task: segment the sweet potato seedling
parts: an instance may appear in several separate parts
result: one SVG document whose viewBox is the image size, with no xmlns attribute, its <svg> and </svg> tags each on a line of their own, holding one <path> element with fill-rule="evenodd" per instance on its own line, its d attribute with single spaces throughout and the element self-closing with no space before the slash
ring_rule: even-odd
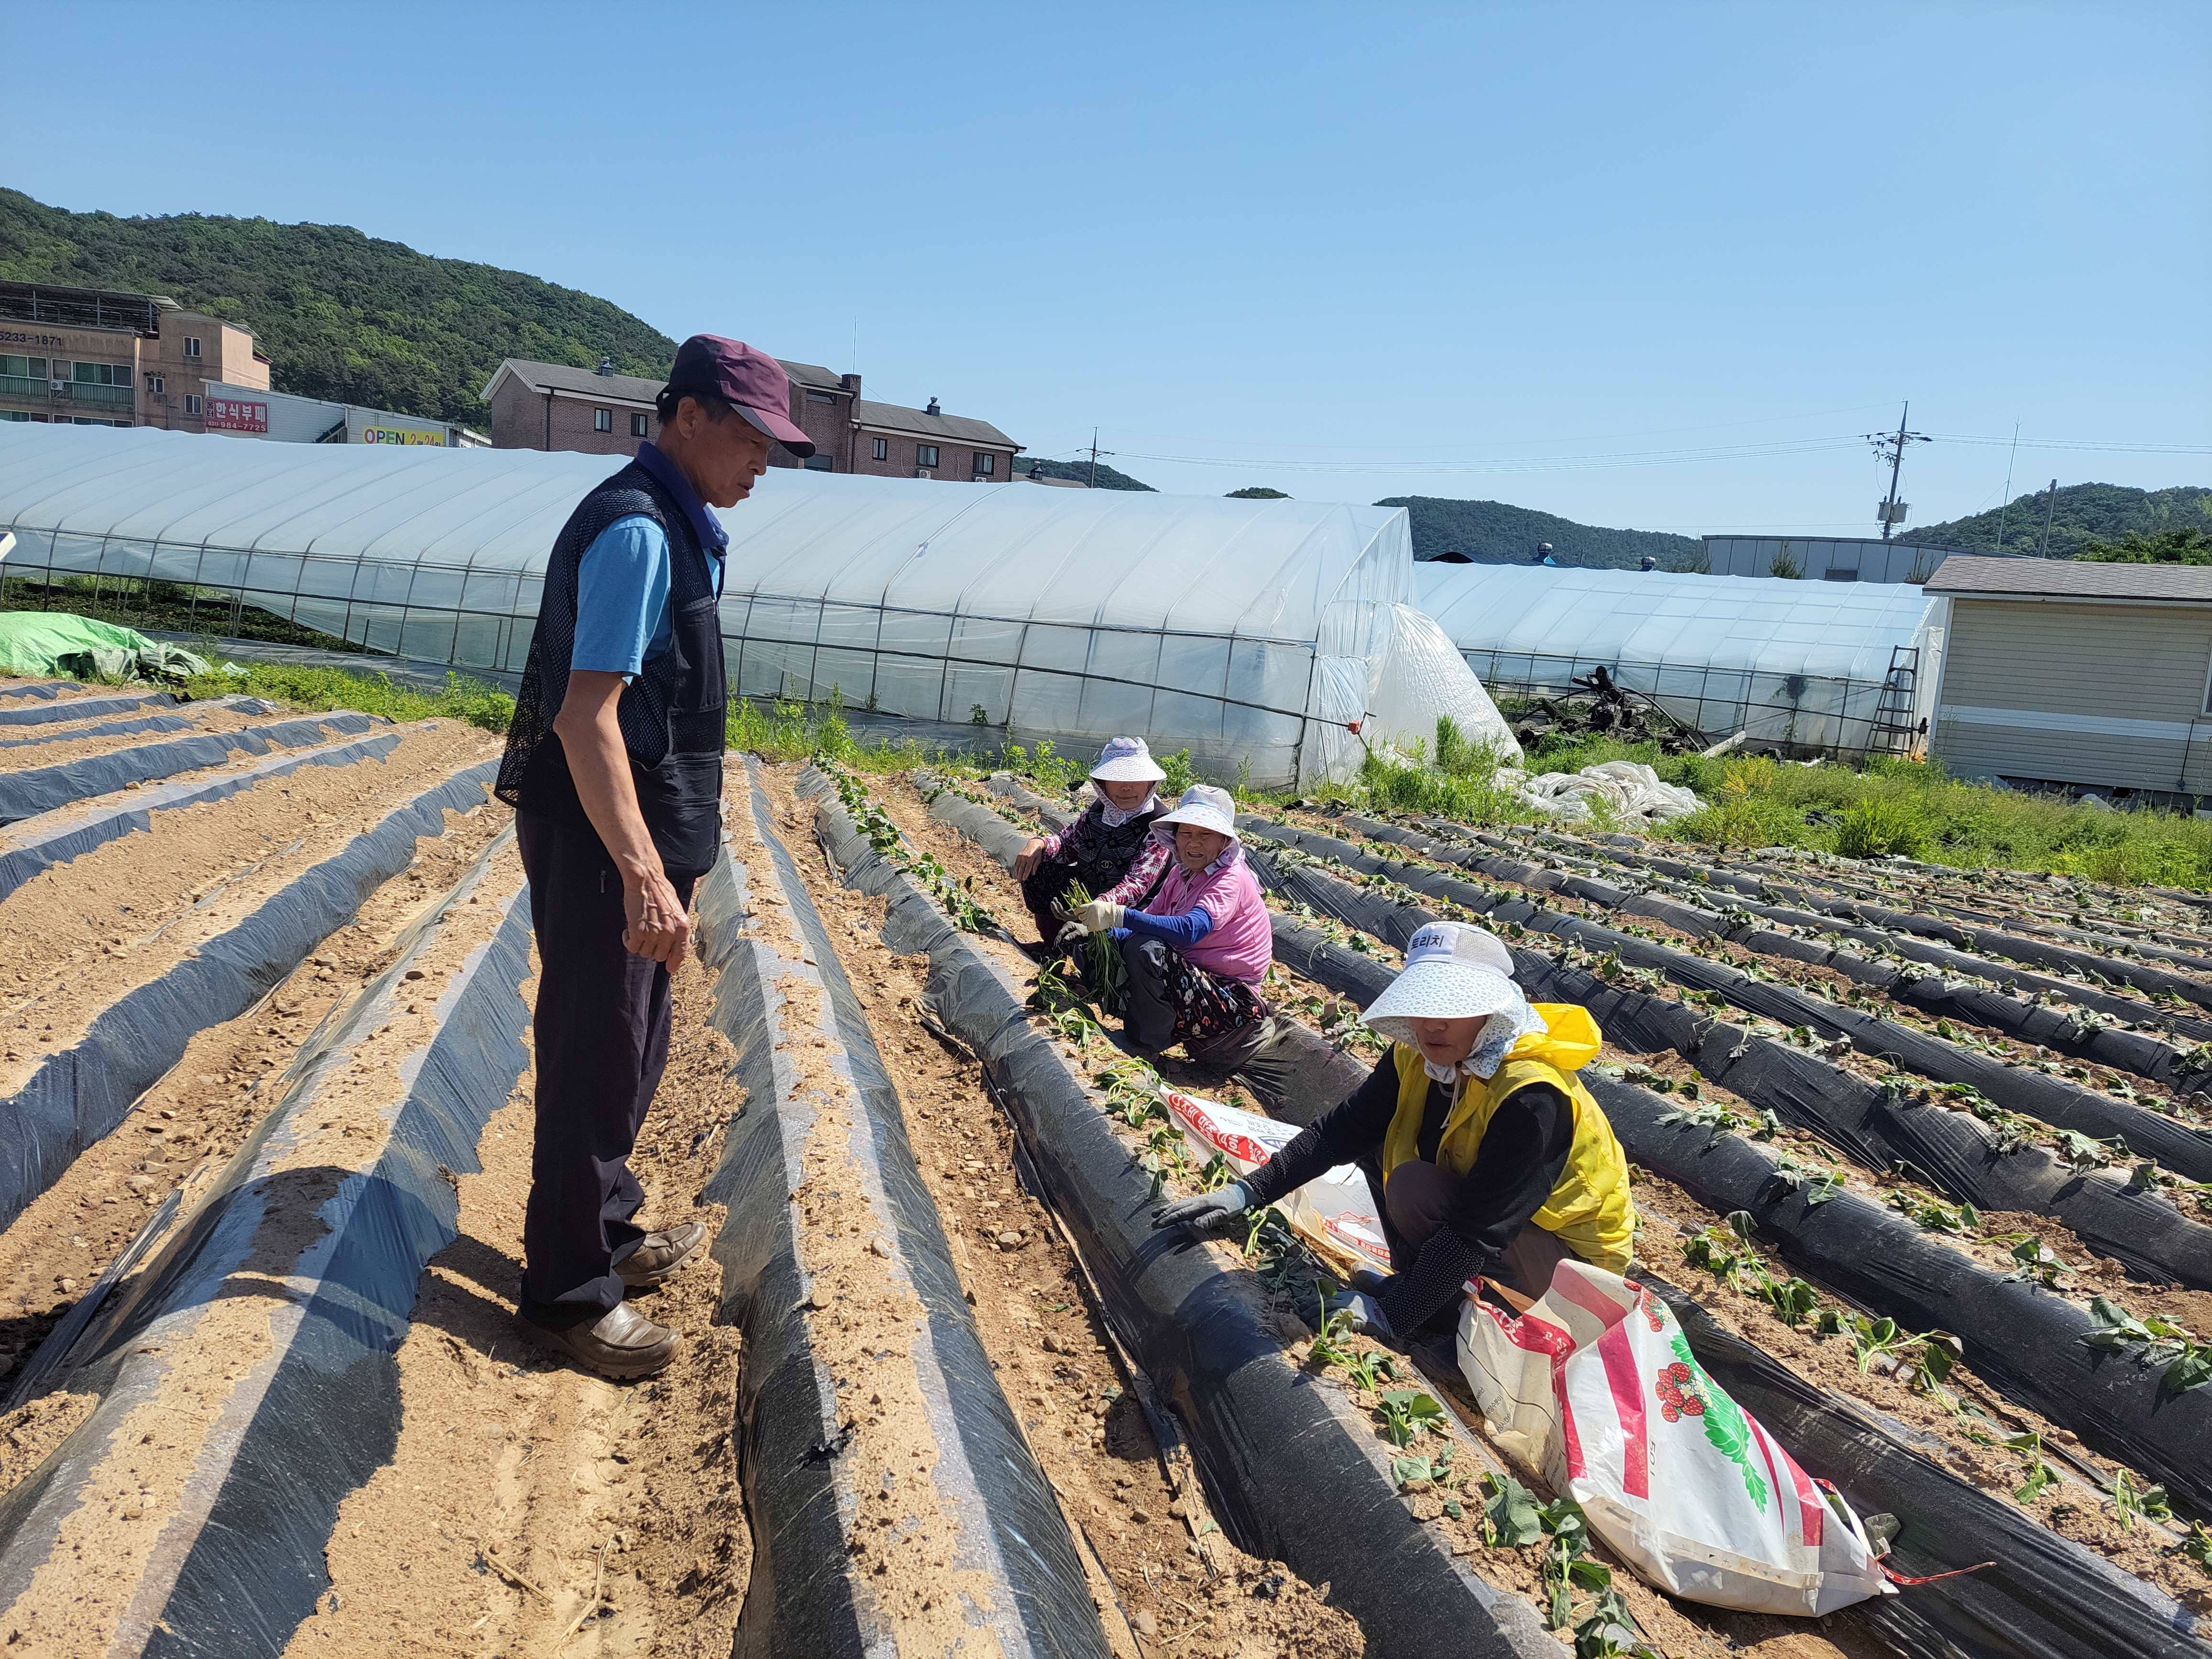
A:
<svg viewBox="0 0 2212 1659">
<path fill-rule="evenodd" d="M 2118 1303 L 2100 1296 L 2092 1299 L 2089 1310 L 2098 1327 L 2079 1339 L 2087 1346 L 2112 1352 L 2135 1350 L 2142 1360 L 2167 1362 L 2160 1384 L 2163 1392 L 2177 1395 L 2212 1382 L 2212 1347 L 2198 1342 L 2186 1328 L 2157 1315 L 2139 1319 Z"/>
<path fill-rule="evenodd" d="M 2013 1492 L 2015 1500 L 2023 1504 L 2030 1503 L 2059 1479 L 2059 1472 L 2042 1457 L 2042 1437 L 2039 1432 L 2027 1431 L 2007 1437 L 2002 1443 L 2007 1448 L 2021 1453 L 2027 1465 L 2027 1480 Z"/>
<path fill-rule="evenodd" d="M 1346 1364 L 1349 1377 L 1358 1388 L 1366 1392 L 1379 1392 L 1383 1380 L 1396 1380 L 1396 1369 L 1394 1358 L 1387 1353 L 1380 1352 L 1361 1352 Z"/>
<path fill-rule="evenodd" d="M 1445 1415 L 1443 1407 L 1432 1395 L 1420 1390 L 1398 1389 L 1383 1392 L 1375 1413 L 1381 1419 L 1383 1435 L 1394 1446 L 1404 1449 L 1423 1432 L 1444 1433 Z"/>
<path fill-rule="evenodd" d="M 1482 1529 L 1486 1543 L 1497 1547 L 1522 1547 L 1538 1541 L 1545 1530 L 1540 1507 L 1532 1492 L 1509 1474 L 1486 1473 L 1483 1477 Z"/>
<path fill-rule="evenodd" d="M 2138 1487 L 2130 1474 L 2124 1468 L 2115 1471 L 2112 1498 L 2118 1518 L 2123 1529 L 2132 1529 L 2138 1516 L 2155 1522 L 2171 1522 L 2173 1516 L 2164 1486 L 2158 1483 Z"/>
</svg>

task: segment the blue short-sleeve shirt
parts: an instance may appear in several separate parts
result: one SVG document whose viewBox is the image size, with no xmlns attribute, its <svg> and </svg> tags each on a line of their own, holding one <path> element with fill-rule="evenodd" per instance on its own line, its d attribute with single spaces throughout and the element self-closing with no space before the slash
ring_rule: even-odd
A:
<svg viewBox="0 0 2212 1659">
<path fill-rule="evenodd" d="M 620 518 L 599 534 L 582 556 L 578 570 L 577 615 L 570 669 L 615 672 L 633 679 L 646 661 L 668 648 L 671 635 L 671 555 L 666 536 L 657 523 L 642 514 Z M 720 560 L 708 555 L 710 574 L 718 591 L 720 584 Z"/>
<path fill-rule="evenodd" d="M 616 672 L 633 680 L 646 661 L 667 649 L 671 637 L 672 562 L 667 537 L 658 523 L 643 514 L 622 517 L 602 531 L 581 556 L 578 569 L 577 614 L 570 665 L 572 671 Z M 675 496 L 699 534 L 714 592 L 720 592 L 726 532 L 674 466 L 649 442 L 641 446 L 637 458 Z"/>
</svg>

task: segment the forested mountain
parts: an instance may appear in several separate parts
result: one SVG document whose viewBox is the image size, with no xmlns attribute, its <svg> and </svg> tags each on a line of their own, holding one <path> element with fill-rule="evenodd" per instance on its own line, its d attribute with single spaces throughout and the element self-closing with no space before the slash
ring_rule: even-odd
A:
<svg viewBox="0 0 2212 1659">
<path fill-rule="evenodd" d="M 1455 552 L 1477 563 L 1527 563 L 1539 543 L 1551 543 L 1554 562 L 1564 566 L 1637 568 L 1642 556 L 1650 554 L 1664 568 L 1684 568 L 1703 556 L 1703 544 L 1695 538 L 1670 533 L 1591 526 L 1538 511 L 1494 501 L 1413 496 L 1384 499 L 1375 505 L 1407 508 L 1415 558 L 1430 559 Z"/>
<path fill-rule="evenodd" d="M 0 189 L 0 278 L 159 294 L 249 327 L 270 356 L 276 389 L 481 425 L 488 414 L 477 394 L 504 356 L 593 367 L 608 356 L 620 372 L 647 376 L 665 374 L 676 342 L 609 301 L 496 266 L 429 256 L 347 227 L 190 215 L 125 218 L 46 206 L 16 191 Z"/>
<path fill-rule="evenodd" d="M 2088 542 L 2118 543 L 2131 534 L 2145 537 L 2192 528 L 2212 532 L 2212 489 L 2180 485 L 2153 491 L 2100 483 L 2060 487 L 2054 505 L 2045 492 L 2017 496 L 2008 507 L 1902 532 L 1902 539 L 1912 544 L 1984 554 L 1999 551 L 1998 535 L 2002 518 L 2003 551 L 2033 556 L 2042 545 L 2046 512 L 2051 515 L 2048 556 L 2072 557 Z"/>
</svg>

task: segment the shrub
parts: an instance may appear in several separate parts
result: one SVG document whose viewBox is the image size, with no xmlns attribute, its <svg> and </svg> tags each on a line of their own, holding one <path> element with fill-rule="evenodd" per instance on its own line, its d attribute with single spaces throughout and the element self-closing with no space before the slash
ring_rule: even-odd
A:
<svg viewBox="0 0 2212 1659">
<path fill-rule="evenodd" d="M 1472 742 L 1463 735 L 1449 715 L 1439 715 L 1436 722 L 1435 752 L 1437 769 L 1446 775 L 1486 783 L 1498 767 L 1498 756 L 1487 743 Z"/>
<path fill-rule="evenodd" d="M 1834 849 L 1840 855 L 1859 859 L 1890 856 L 1919 857 L 1928 850 L 1929 836 L 1927 823 L 1919 811 L 1906 801 L 1872 795 L 1845 808 L 1836 827 Z"/>
<path fill-rule="evenodd" d="M 1171 754 L 1161 755 L 1155 757 L 1165 775 L 1158 787 L 1164 799 L 1176 799 L 1197 781 L 1188 748 L 1185 747 Z"/>
</svg>

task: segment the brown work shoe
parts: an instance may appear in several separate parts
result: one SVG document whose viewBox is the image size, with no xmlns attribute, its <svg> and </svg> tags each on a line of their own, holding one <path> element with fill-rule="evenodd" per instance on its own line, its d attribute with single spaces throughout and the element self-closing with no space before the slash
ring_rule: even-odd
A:
<svg viewBox="0 0 2212 1659">
<path fill-rule="evenodd" d="M 587 1369 L 613 1380 L 632 1380 L 655 1374 L 672 1361 L 680 1340 L 678 1332 L 646 1318 L 624 1301 L 594 1322 L 556 1329 L 524 1318 L 520 1322 L 527 1334 L 543 1345 L 559 1351 Z"/>
<path fill-rule="evenodd" d="M 628 1289 L 635 1290 L 659 1285 L 673 1276 L 696 1255 L 706 1240 L 707 1231 L 703 1223 L 693 1219 L 669 1231 L 648 1233 L 634 1251 L 617 1264 L 615 1271 Z"/>
</svg>

